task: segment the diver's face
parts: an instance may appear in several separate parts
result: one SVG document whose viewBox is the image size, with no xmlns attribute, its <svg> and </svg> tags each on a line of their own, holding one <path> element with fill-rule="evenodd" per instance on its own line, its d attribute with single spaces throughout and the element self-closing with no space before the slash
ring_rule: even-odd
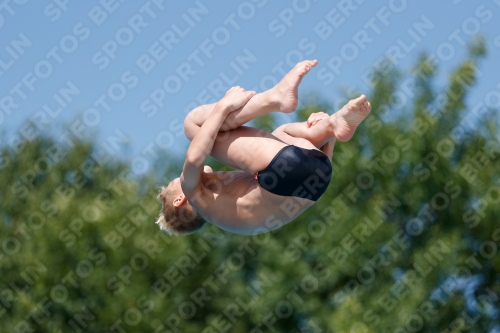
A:
<svg viewBox="0 0 500 333">
<path fill-rule="evenodd" d="M 180 178 L 175 178 L 175 179 L 171 181 L 168 187 L 169 191 L 171 191 L 173 194 L 175 198 L 173 201 L 173 205 L 176 207 L 180 207 L 186 204 L 188 202 L 187 201 L 186 197 L 185 197 L 181 187 Z"/>
<path fill-rule="evenodd" d="M 168 187 L 169 190 L 174 192 L 177 194 L 182 194 L 182 190 L 180 182 L 180 178 L 178 177 L 174 179 L 170 182 L 170 183 Z"/>
</svg>

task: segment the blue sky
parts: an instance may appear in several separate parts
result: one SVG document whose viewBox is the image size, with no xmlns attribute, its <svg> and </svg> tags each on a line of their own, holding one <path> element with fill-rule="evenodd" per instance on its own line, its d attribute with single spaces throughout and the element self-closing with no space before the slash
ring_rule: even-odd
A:
<svg viewBox="0 0 500 333">
<path fill-rule="evenodd" d="M 92 136 L 112 156 L 153 158 L 158 151 L 182 152 L 188 145 L 181 128 L 186 109 L 198 104 L 217 100 L 224 89 L 237 85 L 260 91 L 267 89 L 297 62 L 303 59 L 319 59 L 319 64 L 303 81 L 300 92 L 317 91 L 334 104 L 343 102 L 343 88 L 369 93 L 366 74 L 381 57 L 388 54 L 403 69 L 409 69 L 419 52 L 425 50 L 438 57 L 440 73 L 438 84 L 444 84 L 447 71 L 455 67 L 465 55 L 464 41 L 469 42 L 474 34 L 479 33 L 486 37 L 489 52 L 487 57 L 480 65 L 481 77 L 469 100 L 471 106 L 483 101 L 490 91 L 500 91 L 500 62 L 500 0 L 468 1 L 403 1 L 323 1 L 305 0 L 284 2 L 263 0 L 233 1 L 133 1 L 105 0 L 88 2 L 64 0 L 18 2 L 0 1 L 0 113 L 1 141 L 13 143 L 20 138 L 30 139 L 36 136 L 39 130 L 49 131 L 57 136 L 69 131 L 81 135 Z M 22 126 L 30 117 L 35 117 L 35 124 Z"/>
</svg>

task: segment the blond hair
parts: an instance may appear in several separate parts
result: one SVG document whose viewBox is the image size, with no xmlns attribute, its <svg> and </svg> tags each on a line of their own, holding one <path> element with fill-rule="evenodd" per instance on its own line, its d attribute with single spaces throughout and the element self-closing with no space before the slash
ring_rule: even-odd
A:
<svg viewBox="0 0 500 333">
<path fill-rule="evenodd" d="M 173 205 L 173 200 L 176 198 L 177 194 L 166 187 L 161 187 L 158 197 L 163 205 L 158 219 L 155 223 L 159 225 L 160 229 L 165 231 L 170 235 L 188 235 L 200 229 L 206 222 L 190 205 L 185 205 L 184 207 L 178 208 Z"/>
</svg>

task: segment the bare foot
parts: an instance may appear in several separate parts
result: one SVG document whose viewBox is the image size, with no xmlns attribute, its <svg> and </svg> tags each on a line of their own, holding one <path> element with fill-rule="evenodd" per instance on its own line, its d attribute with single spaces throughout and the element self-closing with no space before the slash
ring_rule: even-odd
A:
<svg viewBox="0 0 500 333">
<path fill-rule="evenodd" d="M 305 74 L 309 72 L 311 68 L 316 66 L 318 62 L 317 60 L 307 60 L 296 64 L 294 68 L 273 88 L 275 91 L 275 98 L 277 98 L 279 105 L 279 112 L 289 113 L 294 112 L 298 104 L 298 87 L 301 81 Z"/>
<path fill-rule="evenodd" d="M 342 142 L 345 142 L 351 139 L 358 125 L 367 117 L 371 110 L 371 105 L 366 99 L 366 95 L 361 95 L 361 96 L 348 102 L 345 106 L 331 116 L 334 127 L 334 131 L 336 139 Z"/>
</svg>

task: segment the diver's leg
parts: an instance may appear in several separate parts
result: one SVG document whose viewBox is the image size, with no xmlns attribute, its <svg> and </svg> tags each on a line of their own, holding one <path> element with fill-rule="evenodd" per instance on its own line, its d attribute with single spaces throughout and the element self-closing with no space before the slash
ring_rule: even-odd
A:
<svg viewBox="0 0 500 333">
<path fill-rule="evenodd" d="M 299 144 L 305 140 L 311 144 L 304 143 L 309 147 L 302 148 L 314 149 L 310 147 L 320 148 L 334 138 L 342 142 L 348 141 L 353 135 L 357 127 L 370 113 L 371 107 L 365 96 L 361 96 L 348 102 L 345 106 L 335 113 L 330 116 L 325 118 L 318 122 L 313 126 L 308 126 L 307 122 L 301 122 L 285 124 L 277 128 L 273 133 L 273 135 L 288 143 L 298 145 L 294 143 L 289 143 L 295 138 Z"/>
<path fill-rule="evenodd" d="M 247 104 L 240 109 L 229 114 L 221 127 L 221 131 L 226 131 L 234 129 L 262 115 L 272 112 L 280 112 L 289 113 L 295 111 L 298 101 L 298 87 L 304 75 L 308 73 L 311 68 L 317 65 L 317 60 L 310 61 L 309 60 L 298 63 L 275 87 L 266 91 L 251 98 Z M 215 103 L 211 104 L 203 105 L 194 109 L 188 114 L 184 123 L 185 133 L 189 140 L 193 138 L 213 110 Z"/>
<path fill-rule="evenodd" d="M 241 126 L 237 128 L 229 131 L 222 131 L 218 133 L 214 146 L 210 155 L 222 163 L 244 171 L 251 174 L 262 170 L 269 165 L 269 164 L 279 151 L 288 144 L 269 133 L 255 128 L 245 126 Z"/>
</svg>

